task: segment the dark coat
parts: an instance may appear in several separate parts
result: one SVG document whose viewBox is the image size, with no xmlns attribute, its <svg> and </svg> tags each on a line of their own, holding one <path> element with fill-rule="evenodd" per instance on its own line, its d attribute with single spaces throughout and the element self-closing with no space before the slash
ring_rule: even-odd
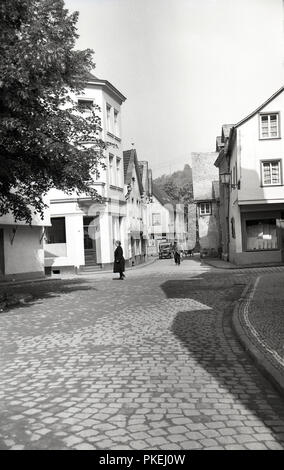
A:
<svg viewBox="0 0 284 470">
<path fill-rule="evenodd" d="M 116 273 L 124 272 L 125 270 L 125 260 L 123 256 L 123 251 L 121 247 L 122 246 L 118 246 L 115 251 L 114 254 L 114 261 L 113 272 Z"/>
</svg>

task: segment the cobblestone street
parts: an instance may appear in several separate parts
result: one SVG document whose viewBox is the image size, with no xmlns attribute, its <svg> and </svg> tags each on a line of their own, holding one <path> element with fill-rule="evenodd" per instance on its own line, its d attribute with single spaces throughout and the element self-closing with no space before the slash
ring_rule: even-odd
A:
<svg viewBox="0 0 284 470">
<path fill-rule="evenodd" d="M 284 401 L 257 369 L 236 338 L 231 327 L 231 319 L 234 306 L 248 282 L 256 276 L 256 270 L 237 270 L 226 272 L 202 265 L 194 260 L 184 260 L 180 266 L 175 266 L 172 260 L 161 260 L 146 267 L 126 272 L 126 281 L 113 280 L 113 274 L 105 274 L 40 284 L 34 288 L 39 298 L 0 314 L 1 360 L 1 416 L 0 449 L 168 449 L 284 449 Z"/>
</svg>

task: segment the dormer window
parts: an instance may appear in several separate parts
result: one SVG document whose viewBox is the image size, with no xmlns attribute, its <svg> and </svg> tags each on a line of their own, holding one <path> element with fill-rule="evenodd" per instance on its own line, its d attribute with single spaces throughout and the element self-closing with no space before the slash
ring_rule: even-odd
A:
<svg viewBox="0 0 284 470">
<path fill-rule="evenodd" d="M 278 138 L 280 137 L 279 120 L 279 113 L 268 113 L 264 114 L 260 114 L 260 139 L 269 139 Z"/>
</svg>

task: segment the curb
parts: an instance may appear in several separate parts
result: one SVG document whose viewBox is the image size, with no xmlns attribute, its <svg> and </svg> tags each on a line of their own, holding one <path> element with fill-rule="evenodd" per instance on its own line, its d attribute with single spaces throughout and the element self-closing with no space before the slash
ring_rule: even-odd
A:
<svg viewBox="0 0 284 470">
<path fill-rule="evenodd" d="M 248 307 L 257 284 L 257 280 L 253 280 L 247 285 L 243 291 L 240 298 L 237 302 L 233 312 L 232 321 L 233 329 L 243 347 L 253 360 L 253 361 L 263 375 L 277 390 L 284 397 L 284 375 L 273 363 L 270 359 L 269 355 L 266 356 L 264 347 L 252 334 L 244 324 L 245 323 L 244 316 L 246 307 Z"/>
<path fill-rule="evenodd" d="M 212 263 L 209 262 L 211 261 L 207 261 L 204 259 L 200 259 L 200 262 L 205 264 L 206 265 L 217 269 L 224 270 L 239 270 L 244 269 L 267 268 L 277 268 L 281 267 L 284 268 L 284 264 L 283 263 L 271 264 L 262 264 L 242 265 L 231 265 L 233 264 L 228 262 L 229 266 L 225 267 L 226 266 L 219 266 Z"/>
</svg>

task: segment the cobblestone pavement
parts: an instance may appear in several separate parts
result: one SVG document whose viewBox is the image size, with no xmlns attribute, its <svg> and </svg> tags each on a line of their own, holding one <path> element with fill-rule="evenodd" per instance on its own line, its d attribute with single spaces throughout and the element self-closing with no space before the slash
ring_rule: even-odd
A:
<svg viewBox="0 0 284 470">
<path fill-rule="evenodd" d="M 231 328 L 231 316 L 234 303 L 255 272 L 223 272 L 200 264 L 193 260 L 186 260 L 179 266 L 174 266 L 172 260 L 161 260 L 147 267 L 127 273 L 126 281 L 114 281 L 111 274 L 81 279 L 32 286 L 38 297 L 34 301 L 0 314 L 1 374 L 0 407 L 1 414 L 0 449 L 142 449 L 146 450 L 213 449 L 284 449 L 284 401 L 257 370 L 236 339 Z"/>
<path fill-rule="evenodd" d="M 284 273 L 274 273 L 260 276 L 256 291 L 252 301 L 250 302 L 249 315 L 249 319 L 257 333 L 261 337 L 265 338 L 268 347 L 276 353 L 284 364 L 284 317 L 283 313 L 284 297 L 283 287 L 284 283 Z"/>
</svg>

